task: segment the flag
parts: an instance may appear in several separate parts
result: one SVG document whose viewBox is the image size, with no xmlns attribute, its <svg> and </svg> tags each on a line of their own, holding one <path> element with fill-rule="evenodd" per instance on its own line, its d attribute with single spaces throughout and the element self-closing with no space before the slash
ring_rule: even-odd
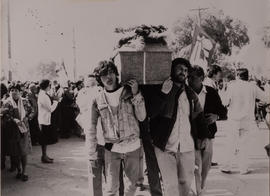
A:
<svg viewBox="0 0 270 196">
<path fill-rule="evenodd" d="M 208 61 L 210 57 L 211 53 L 214 50 L 215 46 L 215 41 L 211 39 L 209 35 L 208 36 L 201 27 L 196 24 L 195 27 L 193 34 L 193 38 L 191 46 L 190 54 L 189 59 L 191 64 L 194 65 L 198 65 L 202 67 L 206 73 L 208 65 Z"/>
</svg>

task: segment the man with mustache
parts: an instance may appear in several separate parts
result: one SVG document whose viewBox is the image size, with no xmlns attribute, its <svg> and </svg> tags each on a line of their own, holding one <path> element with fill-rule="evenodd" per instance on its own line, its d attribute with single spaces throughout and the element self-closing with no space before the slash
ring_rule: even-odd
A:
<svg viewBox="0 0 270 196">
<path fill-rule="evenodd" d="M 209 133 L 202 109 L 197 96 L 191 88 L 186 85 L 186 80 L 191 69 L 190 61 L 182 58 L 177 58 L 172 61 L 171 73 L 171 77 L 165 81 L 161 89 L 160 94 L 155 98 L 160 100 L 156 114 L 152 114 L 150 118 L 150 131 L 153 142 L 158 163 L 162 177 L 166 196 L 174 196 L 178 195 L 185 196 L 189 195 L 192 179 L 194 178 L 195 162 L 195 149 L 199 148 L 197 141 L 208 137 Z"/>
</svg>

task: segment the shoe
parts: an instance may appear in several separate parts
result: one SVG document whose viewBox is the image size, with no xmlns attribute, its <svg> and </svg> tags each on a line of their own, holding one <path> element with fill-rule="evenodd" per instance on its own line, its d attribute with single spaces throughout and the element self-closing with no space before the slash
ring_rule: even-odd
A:
<svg viewBox="0 0 270 196">
<path fill-rule="evenodd" d="M 49 159 L 46 157 L 41 157 L 41 162 L 44 163 L 53 163 L 53 160 Z"/>
<path fill-rule="evenodd" d="M 227 174 L 231 174 L 232 173 L 231 170 L 225 170 L 223 169 L 220 171 Z"/>
<path fill-rule="evenodd" d="M 248 170 L 242 171 L 241 170 L 240 175 L 245 175 L 251 173 L 253 171 L 246 169 Z"/>
<path fill-rule="evenodd" d="M 53 161 L 54 159 L 47 156 L 45 157 L 48 158 L 48 159 Z"/>
<path fill-rule="evenodd" d="M 20 179 L 22 176 L 23 175 L 19 172 L 18 174 L 17 172 L 16 179 Z"/>
<path fill-rule="evenodd" d="M 218 166 L 218 163 L 217 162 L 213 162 L 212 161 L 211 166 Z"/>
<path fill-rule="evenodd" d="M 28 181 L 28 175 L 22 174 L 21 176 L 21 180 L 25 182 L 26 181 Z"/>
</svg>

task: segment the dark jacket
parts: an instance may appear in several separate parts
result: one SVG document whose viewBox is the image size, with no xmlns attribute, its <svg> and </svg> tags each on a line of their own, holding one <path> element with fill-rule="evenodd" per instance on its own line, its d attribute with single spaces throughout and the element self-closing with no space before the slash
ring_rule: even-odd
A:
<svg viewBox="0 0 270 196">
<path fill-rule="evenodd" d="M 151 104 L 147 108 L 147 112 L 150 119 L 150 134 L 154 145 L 164 151 L 169 138 L 173 129 L 174 124 L 176 120 L 177 111 L 178 107 L 178 99 L 182 91 L 180 88 L 173 84 L 171 91 L 167 94 L 162 93 L 159 87 L 159 92 L 152 93 Z M 183 90 L 186 92 L 190 107 L 190 116 L 189 116 L 191 127 L 191 134 L 193 138 L 195 146 L 195 149 L 199 149 L 198 148 L 197 140 L 206 138 L 211 137 L 205 120 L 203 111 L 200 105 L 198 98 L 193 90 L 190 87 L 186 86 Z"/>
<path fill-rule="evenodd" d="M 207 91 L 205 100 L 204 111 L 205 114 L 210 113 L 212 113 L 218 115 L 219 119 L 218 117 L 219 120 L 223 120 L 227 119 L 227 111 L 226 107 L 223 106 L 222 103 L 221 99 L 217 91 L 213 88 L 209 86 L 205 86 Z M 211 139 L 215 137 L 215 133 L 217 132 L 217 127 L 216 123 L 214 123 L 207 126 L 210 132 L 210 134 L 209 138 Z"/>
<path fill-rule="evenodd" d="M 32 120 L 37 117 L 38 113 L 38 109 L 37 96 L 34 94 L 30 92 L 29 94 L 28 92 L 27 98 L 29 101 L 29 102 L 31 105 L 33 112 L 33 113 L 30 117 L 29 115 L 30 120 Z"/>
</svg>

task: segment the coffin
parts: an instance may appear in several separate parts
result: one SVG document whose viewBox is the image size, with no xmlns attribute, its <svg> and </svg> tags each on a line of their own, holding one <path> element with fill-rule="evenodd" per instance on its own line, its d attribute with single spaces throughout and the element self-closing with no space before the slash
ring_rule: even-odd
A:
<svg viewBox="0 0 270 196">
<path fill-rule="evenodd" d="M 121 83 L 131 79 L 136 79 L 139 84 L 160 84 L 170 76 L 172 56 L 172 52 L 168 48 L 166 45 L 158 44 L 145 44 L 141 49 L 130 48 L 126 47 L 120 50 L 118 55 L 116 59 L 117 59 L 116 64 L 118 67 Z"/>
</svg>

